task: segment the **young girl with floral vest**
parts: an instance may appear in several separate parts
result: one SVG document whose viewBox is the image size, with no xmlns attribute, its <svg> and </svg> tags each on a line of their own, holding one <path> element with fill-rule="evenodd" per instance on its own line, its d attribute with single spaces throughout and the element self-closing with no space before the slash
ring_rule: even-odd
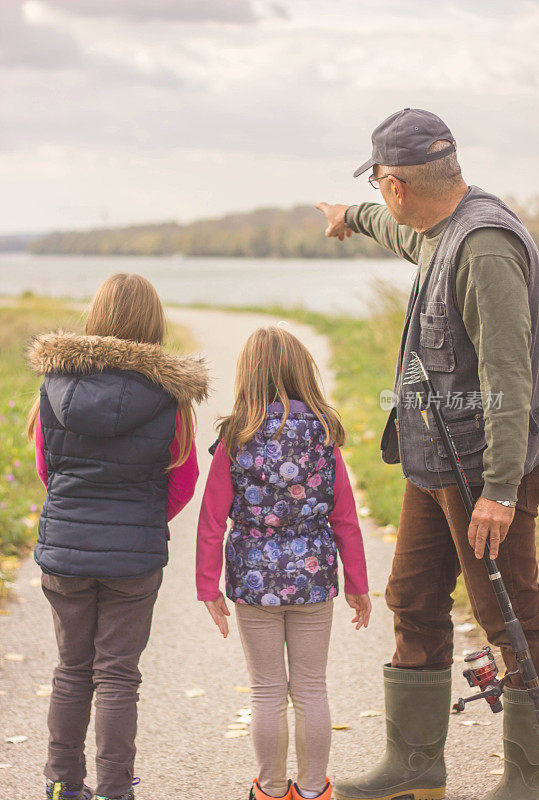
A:
<svg viewBox="0 0 539 800">
<path fill-rule="evenodd" d="M 167 353 L 163 348 L 166 318 L 154 287 L 142 276 L 121 273 L 107 279 L 94 297 L 87 317 L 85 335 L 57 333 L 37 337 L 30 346 L 29 361 L 45 381 L 29 418 L 29 437 L 35 438 L 37 470 L 48 491 L 41 516 L 34 560 L 42 567 L 42 587 L 51 606 L 59 652 L 48 716 L 49 738 L 46 797 L 51 800 L 90 800 L 94 793 L 83 783 L 86 775 L 84 747 L 93 694 L 95 698 L 97 800 L 134 800 L 133 786 L 138 689 L 141 679 L 137 663 L 148 641 L 153 609 L 168 556 L 168 524 L 191 499 L 199 472 L 193 435 L 193 403 L 202 401 L 207 391 L 206 371 L 200 361 Z"/>
<path fill-rule="evenodd" d="M 362 538 L 349 479 L 340 449 L 345 437 L 338 415 L 323 398 L 313 357 L 296 337 L 279 326 L 256 331 L 244 345 L 237 366 L 235 403 L 231 414 L 221 420 L 199 519 L 197 546 L 197 591 L 224 637 L 228 636 L 228 606 L 219 589 L 223 558 L 223 539 L 229 516 L 232 520 L 226 543 L 226 595 L 232 601 L 252 683 L 252 734 L 259 771 L 251 789 L 251 800 L 317 798 L 329 800 L 332 788 L 326 777 L 331 735 L 331 726 L 325 679 L 334 598 L 338 592 L 338 552 L 344 567 L 345 598 L 355 612 L 356 629 L 367 625 L 371 611 Z M 287 707 L 289 691 L 295 708 L 298 775 L 295 783 L 287 777 Z M 288 677 L 285 666 L 284 647 L 288 654 Z"/>
</svg>

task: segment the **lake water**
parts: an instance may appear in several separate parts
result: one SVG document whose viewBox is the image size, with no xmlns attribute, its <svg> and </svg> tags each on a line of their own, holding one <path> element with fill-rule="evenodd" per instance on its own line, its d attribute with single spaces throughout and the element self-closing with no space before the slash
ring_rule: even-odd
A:
<svg viewBox="0 0 539 800">
<path fill-rule="evenodd" d="M 390 291 L 400 290 L 409 293 L 416 267 L 398 259 L 279 259 L 110 256 L 36 256 L 26 253 L 1 253 L 0 258 L 0 294 L 17 295 L 26 290 L 39 294 L 59 297 L 66 296 L 79 299 L 90 297 L 107 276 L 116 272 L 137 272 L 152 281 L 164 302 L 185 304 L 200 303 L 237 306 L 278 304 L 288 307 L 298 306 L 327 313 L 342 312 L 357 316 L 368 314 L 374 308 L 381 281 L 390 285 Z"/>
</svg>

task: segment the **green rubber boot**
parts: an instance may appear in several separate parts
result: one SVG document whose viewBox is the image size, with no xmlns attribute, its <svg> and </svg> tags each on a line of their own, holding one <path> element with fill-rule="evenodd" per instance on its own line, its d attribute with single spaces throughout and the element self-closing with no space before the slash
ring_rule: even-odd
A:
<svg viewBox="0 0 539 800">
<path fill-rule="evenodd" d="M 539 800 L 539 725 L 536 720 L 535 709 L 527 693 L 523 690 L 517 690 L 507 687 L 503 695 L 504 716 L 503 725 L 504 749 L 504 774 L 498 786 L 483 799 L 485 800 Z"/>
<path fill-rule="evenodd" d="M 448 726 L 451 698 L 451 668 L 438 671 L 428 671 L 392 668 L 386 665 L 384 672 L 387 740 L 386 754 L 379 766 L 359 776 L 356 780 L 334 784 L 334 796 L 339 800 L 395 800 L 402 797 L 408 800 L 440 800 L 445 796 L 446 772 L 444 757 L 444 748 Z"/>
</svg>

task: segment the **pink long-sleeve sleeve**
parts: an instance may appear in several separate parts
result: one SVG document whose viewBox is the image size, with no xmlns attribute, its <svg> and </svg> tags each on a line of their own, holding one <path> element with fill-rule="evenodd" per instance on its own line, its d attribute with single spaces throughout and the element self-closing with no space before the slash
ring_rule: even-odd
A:
<svg viewBox="0 0 539 800">
<path fill-rule="evenodd" d="M 167 511 L 167 521 L 172 520 L 185 506 L 193 496 L 199 473 L 196 448 L 194 439 L 189 454 L 185 462 L 169 471 L 168 476 Z M 170 447 L 171 463 L 177 458 L 179 453 L 179 445 L 175 434 Z M 175 425 L 175 431 L 178 435 L 182 425 L 180 408 L 178 408 Z"/>
<path fill-rule="evenodd" d="M 234 498 L 234 494 L 230 471 L 230 460 L 221 441 L 217 447 L 210 468 L 203 498 L 198 522 L 196 564 L 196 582 L 198 599 L 204 601 L 215 601 L 220 595 L 219 584 L 223 563 L 223 542 L 230 510 Z"/>
<path fill-rule="evenodd" d="M 47 486 L 48 478 L 48 471 L 44 451 L 44 445 L 42 428 L 41 427 L 40 414 L 38 414 L 36 425 L 35 442 L 35 453 L 36 467 L 38 475 L 45 487 Z"/>
<path fill-rule="evenodd" d="M 334 489 L 334 508 L 329 517 L 329 521 L 334 534 L 335 541 L 344 571 L 344 587 L 345 593 L 356 595 L 368 593 L 368 584 L 364 546 L 353 494 L 345 464 L 339 447 L 335 446 L 336 470 Z"/>
</svg>

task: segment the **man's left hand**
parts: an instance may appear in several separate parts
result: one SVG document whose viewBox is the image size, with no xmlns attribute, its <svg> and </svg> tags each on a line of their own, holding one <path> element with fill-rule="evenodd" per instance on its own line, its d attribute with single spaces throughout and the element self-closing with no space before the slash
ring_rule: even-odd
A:
<svg viewBox="0 0 539 800">
<path fill-rule="evenodd" d="M 476 558 L 483 558 L 486 543 L 489 538 L 490 550 L 490 557 L 494 559 L 497 557 L 500 543 L 504 541 L 514 516 L 515 508 L 507 507 L 495 501 L 480 496 L 474 509 L 468 531 L 468 537 L 471 547 L 474 548 Z"/>
</svg>

